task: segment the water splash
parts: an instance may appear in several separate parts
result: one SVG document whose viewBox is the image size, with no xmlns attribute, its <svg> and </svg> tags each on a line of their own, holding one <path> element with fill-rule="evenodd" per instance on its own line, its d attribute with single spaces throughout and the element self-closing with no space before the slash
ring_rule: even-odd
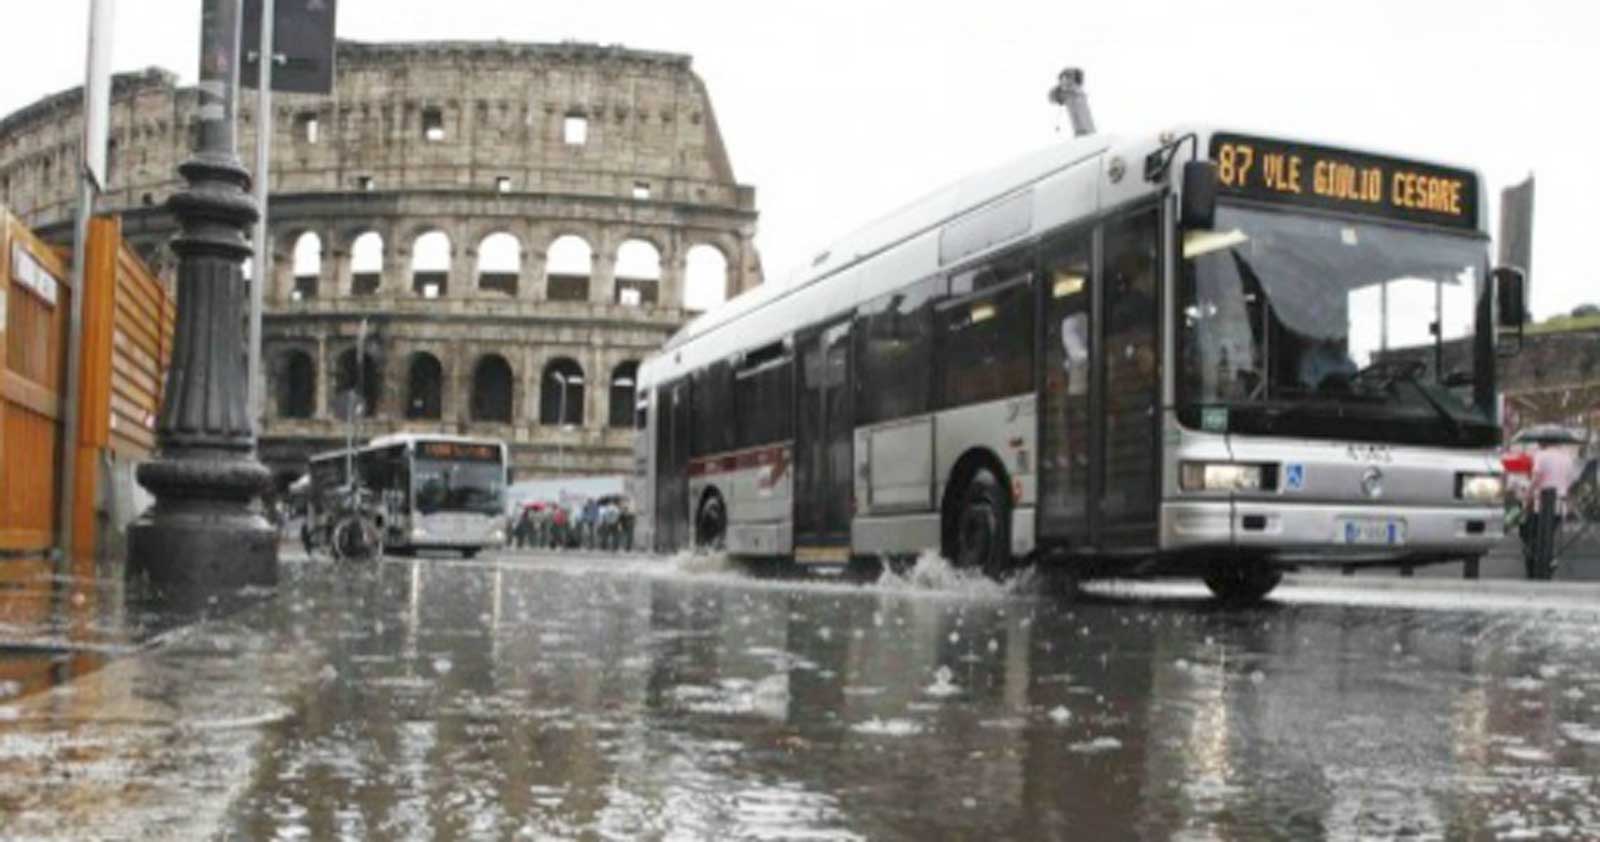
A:
<svg viewBox="0 0 1600 842">
<path fill-rule="evenodd" d="M 886 592 L 945 592 L 967 597 L 1001 599 L 1011 592 L 1011 587 L 987 577 L 979 569 L 959 569 L 932 549 L 923 551 L 909 568 L 898 570 L 892 565 L 887 565 L 873 587 Z"/>
<path fill-rule="evenodd" d="M 669 562 L 670 567 L 680 573 L 694 575 L 714 574 L 736 572 L 736 566 L 727 553 L 722 551 L 710 552 L 698 552 L 691 550 L 683 550 L 670 557 Z"/>
<path fill-rule="evenodd" d="M 914 736 L 922 733 L 924 729 L 922 725 L 915 720 L 903 718 L 895 718 L 881 719 L 877 717 L 873 717 L 865 721 L 852 726 L 852 730 L 858 733 L 877 736 L 893 736 L 897 737 Z"/>
<path fill-rule="evenodd" d="M 961 687 L 953 682 L 953 673 L 948 666 L 942 665 L 935 671 L 934 682 L 923 691 L 929 695 L 941 698 L 951 696 L 961 692 Z"/>
<path fill-rule="evenodd" d="M 1072 753 L 1092 754 L 1118 750 L 1122 747 L 1121 741 L 1115 737 L 1103 736 L 1086 741 L 1071 744 L 1068 748 Z"/>
</svg>

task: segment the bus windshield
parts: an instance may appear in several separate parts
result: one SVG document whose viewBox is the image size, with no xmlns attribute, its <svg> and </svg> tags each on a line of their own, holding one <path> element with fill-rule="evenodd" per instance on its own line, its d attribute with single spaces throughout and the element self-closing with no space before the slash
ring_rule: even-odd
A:
<svg viewBox="0 0 1600 842">
<path fill-rule="evenodd" d="M 1367 222 L 1222 205 L 1211 230 L 1186 232 L 1179 289 L 1180 415 L 1185 424 L 1208 430 L 1470 446 L 1493 445 L 1499 434 L 1476 388 L 1474 339 L 1479 331 L 1480 297 L 1487 292 L 1487 245 L 1473 236 Z"/>
<path fill-rule="evenodd" d="M 415 463 L 413 476 L 417 510 L 424 515 L 447 511 L 462 511 L 493 515 L 502 513 L 506 471 L 501 464 L 493 462 L 460 462 L 418 458 Z"/>
</svg>

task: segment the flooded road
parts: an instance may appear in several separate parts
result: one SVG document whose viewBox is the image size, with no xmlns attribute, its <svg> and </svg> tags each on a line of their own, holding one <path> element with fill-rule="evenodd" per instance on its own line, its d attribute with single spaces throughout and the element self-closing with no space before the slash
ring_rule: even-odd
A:
<svg viewBox="0 0 1600 842">
<path fill-rule="evenodd" d="M 209 663 L 218 673 L 193 672 L 181 707 L 214 727 L 146 724 L 172 733 L 152 750 L 164 807 L 141 815 L 165 822 L 117 825 L 126 838 L 166 838 L 189 799 L 216 805 L 204 824 L 222 839 L 1034 839 L 1600 838 L 1600 611 L 1483 606 L 1453 597 L 1365 601 L 1360 594 L 1286 587 L 1282 599 L 1255 611 L 1219 611 L 1191 587 L 1111 585 L 1066 604 L 1027 584 L 1005 587 L 953 575 L 935 561 L 871 585 L 753 578 L 712 559 L 657 560 L 512 556 L 483 563 L 395 559 L 361 570 L 291 563 L 277 600 L 231 621 L 208 625 L 165 657 L 174 671 Z M 0 724 L 0 794 L 15 786 L 29 707 Z"/>
</svg>

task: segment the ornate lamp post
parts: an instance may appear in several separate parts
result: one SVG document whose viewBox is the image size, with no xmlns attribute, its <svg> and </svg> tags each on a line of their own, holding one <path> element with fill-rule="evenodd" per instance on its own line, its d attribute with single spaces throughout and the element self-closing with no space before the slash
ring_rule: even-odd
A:
<svg viewBox="0 0 1600 842">
<path fill-rule="evenodd" d="M 240 0 L 204 0 L 197 114 L 198 140 L 195 156 L 178 167 L 188 187 L 167 201 L 181 228 L 172 246 L 179 258 L 176 336 L 159 419 L 157 458 L 138 467 L 138 481 L 156 496 L 156 504 L 128 528 L 131 570 L 144 573 L 169 599 L 194 599 L 247 585 L 275 584 L 277 577 L 277 533 L 250 503 L 270 485 L 270 472 L 255 456 L 256 436 L 247 404 L 248 388 L 241 324 L 246 296 L 241 263 L 252 254 L 244 234 L 259 213 L 247 189 L 251 179 L 236 155 L 234 129 L 240 31 Z"/>
</svg>

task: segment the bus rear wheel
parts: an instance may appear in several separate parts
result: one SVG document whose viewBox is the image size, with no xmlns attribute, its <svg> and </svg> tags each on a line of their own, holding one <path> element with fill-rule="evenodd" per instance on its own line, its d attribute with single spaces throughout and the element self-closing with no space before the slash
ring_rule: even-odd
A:
<svg viewBox="0 0 1600 842">
<path fill-rule="evenodd" d="M 725 506 L 720 496 L 714 492 L 707 495 L 702 502 L 695 520 L 695 544 L 697 548 L 705 550 L 721 550 L 725 544 L 727 521 Z"/>
<path fill-rule="evenodd" d="M 979 468 L 963 489 L 955 516 L 953 533 L 954 545 L 947 554 L 957 567 L 979 569 L 990 577 L 999 578 L 1010 569 L 1010 503 L 1004 488 L 988 468 Z"/>
<path fill-rule="evenodd" d="M 1232 607 L 1241 607 L 1258 604 L 1282 581 L 1282 572 L 1268 567 L 1265 563 L 1242 562 L 1213 562 L 1204 575 L 1204 582 L 1220 603 Z"/>
</svg>

